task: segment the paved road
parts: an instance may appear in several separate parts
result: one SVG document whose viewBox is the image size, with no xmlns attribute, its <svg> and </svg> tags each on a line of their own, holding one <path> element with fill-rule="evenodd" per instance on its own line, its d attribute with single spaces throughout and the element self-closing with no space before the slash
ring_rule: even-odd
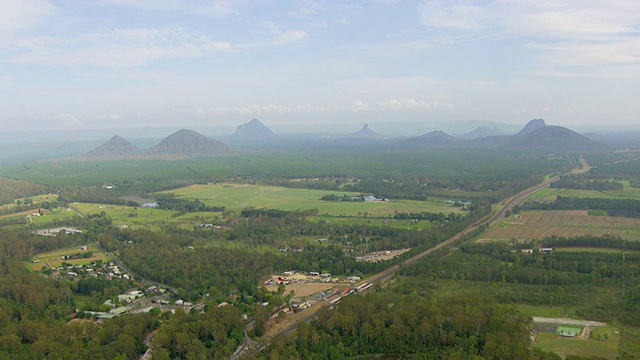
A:
<svg viewBox="0 0 640 360">
<path fill-rule="evenodd" d="M 548 177 L 541 183 L 526 189 L 510 197 L 503 201 L 505 205 L 493 214 L 487 215 L 447 240 L 404 261 L 401 266 L 408 265 L 415 262 L 428 255 L 459 240 L 464 236 L 476 230 L 482 225 L 486 225 L 490 226 L 503 218 L 506 211 L 510 210 L 515 206 L 520 204 L 527 198 L 533 194 L 547 187 L 563 175 L 559 175 L 552 177 Z M 367 283 L 376 284 L 381 283 L 392 277 L 401 265 L 395 265 L 353 286 L 356 286 Z M 328 305 L 328 302 L 317 302 L 318 306 L 305 310 L 305 316 L 299 321 L 309 321 L 315 318 L 316 314 L 319 309 Z M 280 330 L 277 334 L 285 334 L 290 333 L 296 330 L 298 326 L 297 322 L 289 326 Z M 260 347 L 258 351 L 261 351 L 271 343 L 268 340 L 267 343 Z M 581 173 L 585 169 L 579 169 Z M 256 351 L 253 355 L 257 354 Z"/>
</svg>

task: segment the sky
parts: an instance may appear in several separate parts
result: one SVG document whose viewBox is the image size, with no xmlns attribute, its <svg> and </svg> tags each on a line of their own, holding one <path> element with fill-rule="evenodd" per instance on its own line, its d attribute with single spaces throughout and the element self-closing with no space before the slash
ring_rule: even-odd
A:
<svg viewBox="0 0 640 360">
<path fill-rule="evenodd" d="M 174 126 L 236 126 L 258 117 L 265 125 L 356 123 L 450 122 L 480 120 L 523 125 L 532 118 L 544 118 L 548 123 L 578 129 L 599 126 L 638 127 L 640 110 L 640 0 L 554 1 L 534 0 L 438 1 L 364 0 L 360 1 L 210 0 L 1 0 L 0 5 L 0 131 L 63 130 Z"/>
</svg>

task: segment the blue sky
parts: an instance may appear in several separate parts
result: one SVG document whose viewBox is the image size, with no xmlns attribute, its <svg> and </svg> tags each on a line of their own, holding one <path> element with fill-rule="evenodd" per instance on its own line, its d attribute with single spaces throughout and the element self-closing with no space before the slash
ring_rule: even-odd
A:
<svg viewBox="0 0 640 360">
<path fill-rule="evenodd" d="M 0 130 L 61 130 L 161 126 L 198 127 L 243 124 L 256 116 L 268 125 L 299 124 L 419 122 L 436 123 L 477 120 L 522 124 L 533 118 L 544 118 L 549 123 L 580 129 L 601 125 L 636 126 L 640 109 L 640 3 L 636 1 L 544 1 L 518 0 L 490 1 L 321 1 L 35 0 L 1 0 L 0 5 Z"/>
</svg>

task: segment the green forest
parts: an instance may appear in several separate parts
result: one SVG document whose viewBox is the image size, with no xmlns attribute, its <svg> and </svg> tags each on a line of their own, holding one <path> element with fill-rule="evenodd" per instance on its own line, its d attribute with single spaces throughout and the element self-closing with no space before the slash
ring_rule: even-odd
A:
<svg viewBox="0 0 640 360">
<path fill-rule="evenodd" d="M 192 159 L 185 162 L 142 161 L 39 164 L 3 170 L 12 177 L 1 180 L 0 246 L 0 357 L 14 359 L 52 358 L 71 359 L 136 359 L 149 350 L 155 359 L 229 358 L 237 351 L 246 358 L 293 359 L 325 359 L 383 355 L 451 359 L 558 359 L 562 357 L 531 341 L 534 314 L 561 307 L 572 317 L 606 322 L 622 332 L 620 343 L 603 358 L 631 359 L 640 356 L 640 260 L 637 243 L 612 237 L 549 238 L 530 242 L 475 243 L 505 199 L 543 181 L 546 176 L 567 172 L 578 163 L 576 155 L 547 157 L 495 151 L 482 155 L 471 152 L 355 152 L 352 157 L 335 157 L 335 149 L 314 153 L 236 154 L 214 159 Z M 365 202 L 342 194 L 363 194 L 411 202 L 412 210 L 377 214 L 372 211 L 337 217 L 322 216 L 317 209 L 287 210 L 277 206 L 229 208 L 209 199 L 176 195 L 185 185 L 216 183 L 278 187 L 326 191 L 325 206 L 344 206 L 343 202 Z M 616 216 L 634 217 L 639 199 L 576 198 L 559 197 L 553 202 L 527 202 L 511 210 L 599 209 Z M 633 176 L 585 175 L 563 177 L 554 187 L 608 191 L 632 185 Z M 302 296 L 287 288 L 300 280 L 281 278 L 286 272 L 327 275 L 314 283 L 320 293 Z M 307 320 L 292 324 L 294 331 L 277 330 L 298 314 L 309 314 Z M 437 206 L 451 211 L 430 211 L 429 198 L 452 199 Z M 67 248 L 62 260 L 45 256 Z M 398 255 L 380 261 L 375 257 L 396 251 Z M 539 252 L 539 248 L 560 248 L 564 251 Z M 120 216 L 138 220 L 123 224 Z M 566 358 L 584 359 L 589 356 L 571 355 Z M 356 289 L 369 284 L 363 295 Z M 190 222 L 177 222 L 186 215 Z"/>
</svg>

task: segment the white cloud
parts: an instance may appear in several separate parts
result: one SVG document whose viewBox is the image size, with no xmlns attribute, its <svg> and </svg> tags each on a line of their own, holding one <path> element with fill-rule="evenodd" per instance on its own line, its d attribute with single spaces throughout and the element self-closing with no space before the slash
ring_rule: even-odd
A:
<svg viewBox="0 0 640 360">
<path fill-rule="evenodd" d="M 294 17 L 299 18 L 303 18 L 316 13 L 320 11 L 324 10 L 324 7 L 318 3 L 314 3 L 307 6 L 302 7 L 292 11 L 288 12 L 288 15 Z"/>
<path fill-rule="evenodd" d="M 275 44 L 281 45 L 290 44 L 302 39 L 308 36 L 308 33 L 304 31 L 288 31 L 283 33 L 276 39 Z"/>
<path fill-rule="evenodd" d="M 539 68 L 535 73 L 562 74 L 569 76 L 579 76 L 586 75 L 599 76 L 609 68 L 638 62 L 640 55 L 640 19 L 637 15 L 640 11 L 640 2 L 629 0 L 609 1 L 605 2 L 592 0 L 580 1 L 571 0 L 548 2 L 529 0 L 516 1 L 506 0 L 495 0 L 491 1 L 427 1 L 418 9 L 421 23 L 429 28 L 468 34 L 478 41 L 509 38 L 530 46 L 534 51 L 533 59 L 537 60 Z"/>
<path fill-rule="evenodd" d="M 368 110 L 370 109 L 369 105 L 361 101 L 355 101 L 353 104 L 354 108 L 359 111 Z"/>
<path fill-rule="evenodd" d="M 110 5 L 115 5 L 135 8 L 137 9 L 170 12 L 178 12 L 210 16 L 225 16 L 238 13 L 237 7 L 245 2 L 237 0 L 210 0 L 193 2 L 189 1 L 161 0 L 100 0 L 100 2 Z"/>
<path fill-rule="evenodd" d="M 62 125 L 69 127 L 84 126 L 85 124 L 84 122 L 80 120 L 77 116 L 71 113 L 62 113 L 57 116 L 57 120 L 61 121 Z"/>
<path fill-rule="evenodd" d="M 480 5 L 473 5 L 468 2 L 432 1 L 428 1 L 423 4 L 420 9 L 420 15 L 421 21 L 424 25 L 429 26 L 443 28 L 467 30 L 473 30 L 483 28 L 487 25 L 488 16 L 486 8 Z"/>
<path fill-rule="evenodd" d="M 2 0 L 0 3 L 0 31 L 13 31 L 28 28 L 37 24 L 45 17 L 51 14 L 55 11 L 55 7 L 48 1 L 44 0 Z"/>
<path fill-rule="evenodd" d="M 8 90 L 15 86 L 15 78 L 12 76 L 0 76 L 0 90 Z"/>
<path fill-rule="evenodd" d="M 24 52 L 12 58 L 11 62 L 23 64 L 35 64 L 65 66 L 93 66 L 111 68 L 125 68 L 138 66 L 164 59 L 190 59 L 206 57 L 222 51 L 230 50 L 234 45 L 224 41 L 216 41 L 200 34 L 193 34 L 181 28 L 174 27 L 157 29 L 149 28 L 129 28 L 117 29 L 95 32 L 72 38 L 37 37 L 24 39 L 15 43 Z"/>
<path fill-rule="evenodd" d="M 449 103 L 439 102 L 430 102 L 419 100 L 417 100 L 414 98 L 401 99 L 403 100 L 393 99 L 379 102 L 378 105 L 379 109 L 405 110 L 426 109 L 454 109 L 453 105 Z"/>
</svg>

